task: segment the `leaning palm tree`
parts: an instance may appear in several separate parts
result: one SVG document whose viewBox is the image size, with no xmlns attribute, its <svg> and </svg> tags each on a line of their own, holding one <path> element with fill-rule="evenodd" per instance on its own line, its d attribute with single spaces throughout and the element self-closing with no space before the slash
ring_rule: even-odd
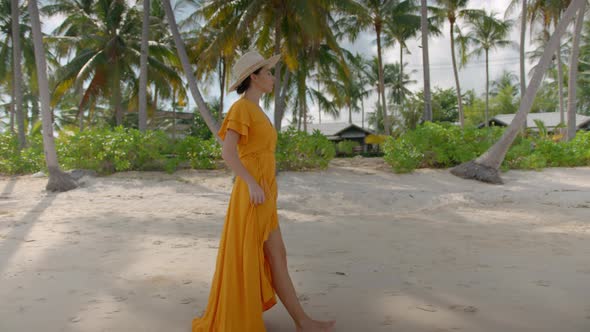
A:
<svg viewBox="0 0 590 332">
<path fill-rule="evenodd" d="M 197 102 L 197 107 L 201 115 L 207 126 L 212 133 L 216 133 L 219 129 L 219 124 L 215 121 L 198 88 L 195 77 L 192 75 L 193 71 L 189 61 L 185 46 L 177 26 L 173 10 L 169 0 L 163 0 L 163 6 L 174 40 L 177 51 L 192 94 L 193 98 Z M 218 140 L 220 140 L 218 136 L 216 136 Z"/>
<path fill-rule="evenodd" d="M 440 7 L 436 10 L 438 14 L 447 18 L 450 26 L 450 33 L 451 53 L 456 89 L 458 105 L 459 120 L 462 128 L 464 125 L 464 116 L 462 99 L 461 88 L 459 79 L 455 53 L 455 31 L 459 30 L 458 25 L 458 20 L 464 18 L 472 19 L 477 16 L 481 15 L 481 11 L 467 9 L 467 7 L 469 0 L 435 0 Z"/>
<path fill-rule="evenodd" d="M 578 11 L 582 10 L 587 0 L 572 0 L 552 35 L 532 77 L 525 94 L 522 99 L 517 113 L 512 122 L 500 139 L 488 150 L 482 155 L 476 159 L 460 165 L 452 169 L 451 173 L 462 178 L 478 180 L 479 181 L 498 184 L 503 183 L 499 173 L 499 169 L 509 148 L 525 123 L 527 115 L 533 104 L 534 98 L 541 83 L 544 75 L 551 62 L 553 56 L 557 50 L 560 39 L 575 16 Z"/>
<path fill-rule="evenodd" d="M 486 71 L 486 94 L 485 123 L 486 127 L 488 126 L 489 110 L 489 51 L 504 47 L 514 44 L 508 39 L 511 28 L 513 24 L 511 20 L 504 20 L 497 18 L 494 12 L 488 13 L 484 10 L 481 15 L 475 16 L 468 20 L 468 25 L 471 29 L 467 34 L 459 36 L 461 42 L 462 64 L 466 63 L 468 58 L 474 56 L 479 57 L 483 54 L 485 55 Z M 465 52 L 467 48 L 472 48 L 470 53 Z"/>
<path fill-rule="evenodd" d="M 47 77 L 47 67 L 45 57 L 45 50 L 43 44 L 40 19 L 36 1 L 28 1 L 28 7 L 29 15 L 30 15 L 38 77 L 40 97 L 42 112 L 43 138 L 44 152 L 49 175 L 49 180 L 46 189 L 50 191 L 55 191 L 64 192 L 76 188 L 78 184 L 67 174 L 62 172 L 60 169 L 55 148 L 53 133 L 50 105 L 49 88 Z"/>
</svg>

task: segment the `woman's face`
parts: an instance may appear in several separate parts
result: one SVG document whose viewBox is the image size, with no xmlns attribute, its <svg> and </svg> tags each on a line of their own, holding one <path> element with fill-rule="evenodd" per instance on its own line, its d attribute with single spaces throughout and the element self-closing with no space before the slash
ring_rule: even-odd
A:
<svg viewBox="0 0 590 332">
<path fill-rule="evenodd" d="M 268 93 L 272 92 L 274 85 L 274 77 L 271 71 L 269 66 L 264 66 L 258 74 L 251 74 L 251 81 L 261 92 Z"/>
</svg>

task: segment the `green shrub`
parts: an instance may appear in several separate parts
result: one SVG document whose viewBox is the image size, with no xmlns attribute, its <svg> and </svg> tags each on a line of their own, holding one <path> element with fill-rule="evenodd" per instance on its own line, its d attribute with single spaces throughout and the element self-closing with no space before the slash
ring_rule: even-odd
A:
<svg viewBox="0 0 590 332">
<path fill-rule="evenodd" d="M 319 168 L 323 169 L 327 167 L 330 160 L 334 158 L 335 154 L 334 144 L 329 141 L 326 137 L 316 130 L 313 134 L 308 134 L 304 132 L 298 132 L 295 128 L 291 128 L 279 133 L 277 145 L 276 160 L 278 170 L 303 170 Z"/>
<path fill-rule="evenodd" d="M 452 167 L 474 159 L 480 156 L 499 140 L 506 128 L 494 127 L 486 129 L 467 128 L 463 129 L 453 125 L 432 123 L 425 123 L 397 138 L 389 138 L 384 147 L 384 160 L 391 165 L 395 172 L 410 172 L 419 167 L 440 168 Z M 541 169 L 545 167 L 565 167 L 590 165 L 590 132 L 579 132 L 574 140 L 570 142 L 553 141 L 549 136 L 532 136 L 528 137 L 518 136 L 506 155 L 501 169 Z"/>
<path fill-rule="evenodd" d="M 353 155 L 354 150 L 353 149 L 361 145 L 357 142 L 348 140 L 344 140 L 339 142 L 336 144 L 336 150 L 339 155 L 342 155 L 349 156 Z"/>
<path fill-rule="evenodd" d="M 188 136 L 176 145 L 176 152 L 177 156 L 180 161 L 188 161 L 193 169 L 213 169 L 216 165 L 216 160 L 221 159 L 221 145 L 218 144 L 215 138 L 210 138 L 206 140 L 193 136 Z"/>
<path fill-rule="evenodd" d="M 18 140 L 17 136 L 9 132 L 0 134 L 0 174 L 21 174 L 34 173 L 39 171 L 45 167 L 43 148 L 42 139 L 41 135 L 30 136 L 26 138 L 28 147 L 19 152 L 18 145 Z"/>
</svg>

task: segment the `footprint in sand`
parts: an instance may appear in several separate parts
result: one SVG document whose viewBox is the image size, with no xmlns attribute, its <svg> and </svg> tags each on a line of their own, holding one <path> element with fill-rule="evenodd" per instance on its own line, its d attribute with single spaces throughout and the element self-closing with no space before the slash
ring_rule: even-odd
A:
<svg viewBox="0 0 590 332">
<path fill-rule="evenodd" d="M 306 294 L 302 294 L 298 296 L 298 300 L 301 302 L 304 302 L 309 301 L 309 296 L 306 295 Z"/>
<path fill-rule="evenodd" d="M 467 313 L 476 313 L 478 310 L 478 308 L 473 306 L 455 305 L 450 305 L 449 308 L 450 309 L 454 311 L 463 311 Z"/>
<path fill-rule="evenodd" d="M 118 302 L 122 302 L 128 299 L 126 298 L 128 297 L 123 296 L 118 296 L 113 299 L 116 299 L 114 300 Z"/>
<path fill-rule="evenodd" d="M 551 282 L 549 281 L 543 280 L 539 280 L 535 282 L 536 285 L 544 287 L 549 287 L 551 286 Z"/>
<path fill-rule="evenodd" d="M 424 311 L 431 312 L 435 312 L 438 310 L 432 305 L 428 304 L 426 305 L 422 305 L 416 306 L 416 308 Z"/>
<path fill-rule="evenodd" d="M 393 325 L 394 321 L 392 317 L 388 315 L 387 315 L 381 323 L 382 326 L 388 326 Z"/>
<path fill-rule="evenodd" d="M 194 298 L 190 298 L 190 297 L 188 298 L 184 298 L 179 302 L 182 304 L 189 304 L 194 302 L 197 300 Z"/>
</svg>

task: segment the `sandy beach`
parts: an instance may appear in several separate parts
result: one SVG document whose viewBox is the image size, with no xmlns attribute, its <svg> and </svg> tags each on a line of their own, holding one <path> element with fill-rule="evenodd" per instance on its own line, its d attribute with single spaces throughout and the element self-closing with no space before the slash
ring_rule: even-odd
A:
<svg viewBox="0 0 590 332">
<path fill-rule="evenodd" d="M 306 310 L 318 319 L 337 319 L 336 331 L 473 332 L 541 331 L 590 332 L 590 168 L 557 168 L 536 172 L 512 171 L 502 174 L 506 184 L 498 187 L 453 177 L 447 170 L 419 170 L 412 174 L 395 175 L 378 159 L 334 160 L 326 171 L 279 173 L 279 223 L 286 243 L 291 276 Z M 0 178 L 0 332 L 65 331 L 189 331 L 192 318 L 205 310 L 219 242 L 233 177 L 228 170 L 190 171 L 173 173 L 131 172 L 102 177 L 84 177 L 80 188 L 59 195 L 44 191 L 47 179 L 30 176 Z M 269 332 L 295 330 L 281 303 L 263 315 Z"/>
</svg>

